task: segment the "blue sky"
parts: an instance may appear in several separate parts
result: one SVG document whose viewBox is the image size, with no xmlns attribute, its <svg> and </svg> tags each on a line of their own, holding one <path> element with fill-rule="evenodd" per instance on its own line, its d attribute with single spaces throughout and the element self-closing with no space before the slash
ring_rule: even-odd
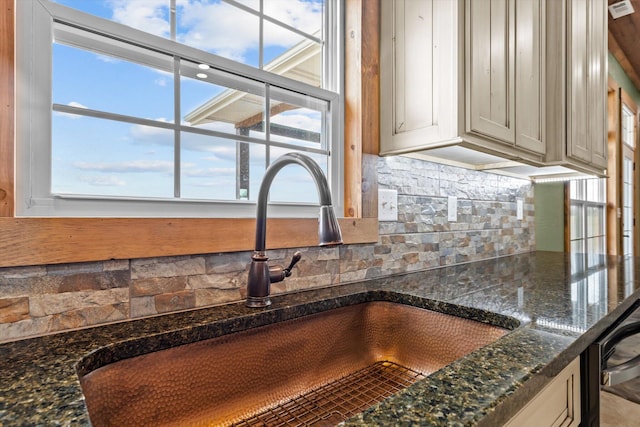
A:
<svg viewBox="0 0 640 427">
<path fill-rule="evenodd" d="M 173 132 L 165 129 L 54 112 L 53 125 L 53 158 L 52 185 L 55 193 L 93 194 L 123 196 L 173 197 Z M 54 43 L 53 99 L 55 104 L 69 105 L 159 121 L 174 122 L 173 100 L 174 79 L 171 73 L 64 45 Z M 257 65 L 257 31 L 251 31 L 247 24 L 255 21 L 257 28 L 257 18 L 217 0 L 177 0 L 179 41 L 251 65 Z M 182 133 L 182 196 L 188 198 L 234 199 L 235 195 L 235 141 Z M 169 0 L 55 0 L 59 3 L 165 37 L 169 36 L 168 17 Z M 295 27 L 311 31 L 310 26 L 321 23 L 321 7 L 314 1 L 292 0 L 265 0 L 265 11 Z M 294 166 L 285 170 L 278 178 L 271 193 L 273 199 L 288 201 L 317 201 L 312 182 L 303 169 Z M 181 117 L 227 88 L 183 77 L 181 83 Z M 265 63 L 301 40 L 299 36 L 288 30 L 274 30 L 265 35 Z M 276 121 L 305 129 L 317 131 L 320 125 L 319 114 L 310 110 L 297 109 L 281 114 Z M 251 154 L 252 200 L 256 196 L 259 179 L 264 170 L 265 147 L 255 146 Z M 234 132 L 233 125 L 219 123 L 209 126 Z M 290 150 L 272 150 L 272 159 Z M 250 5 L 256 2 L 249 0 L 241 2 Z M 321 166 L 326 170 L 326 160 Z"/>
</svg>

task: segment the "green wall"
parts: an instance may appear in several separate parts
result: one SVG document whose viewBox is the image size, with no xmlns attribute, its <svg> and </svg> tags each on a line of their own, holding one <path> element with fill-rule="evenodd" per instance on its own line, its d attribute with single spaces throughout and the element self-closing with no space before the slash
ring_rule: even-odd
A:
<svg viewBox="0 0 640 427">
<path fill-rule="evenodd" d="M 610 52 L 608 55 L 608 70 L 609 74 L 624 90 L 637 104 L 640 104 L 640 91 L 636 88 L 632 82 L 626 74 L 619 63 Z"/>
<path fill-rule="evenodd" d="M 553 182 L 551 183 L 538 183 L 534 184 L 534 199 L 536 250 L 547 251 L 564 252 L 564 182 Z"/>
</svg>

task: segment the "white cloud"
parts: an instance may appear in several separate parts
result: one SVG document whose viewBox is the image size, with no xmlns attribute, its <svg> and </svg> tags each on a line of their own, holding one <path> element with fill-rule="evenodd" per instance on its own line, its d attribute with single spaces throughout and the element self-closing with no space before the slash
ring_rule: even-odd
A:
<svg viewBox="0 0 640 427">
<path fill-rule="evenodd" d="M 212 161 L 229 161 L 236 162 L 236 149 L 235 145 L 231 146 L 227 145 L 228 146 L 210 146 L 206 149 L 202 150 L 207 152 L 212 154 L 211 155 L 203 157 L 203 160 Z"/>
<path fill-rule="evenodd" d="M 168 14 L 168 4 L 167 0 L 111 0 L 114 21 L 148 32 L 155 35 L 166 37 L 170 36 L 170 26 Z"/>
<path fill-rule="evenodd" d="M 195 178 L 212 177 L 221 178 L 225 176 L 235 176 L 235 168 L 197 168 L 199 169 L 184 170 L 183 174 L 188 177 Z"/>
<path fill-rule="evenodd" d="M 162 87 L 166 87 L 168 84 L 168 82 L 166 78 L 161 77 L 154 80 L 154 83 L 159 86 Z"/>
<path fill-rule="evenodd" d="M 107 187 L 121 187 L 126 185 L 127 183 L 119 177 L 111 175 L 106 176 L 84 176 L 80 178 L 81 181 L 88 184 L 92 186 Z"/>
<path fill-rule="evenodd" d="M 277 115 L 271 118 L 271 122 L 298 129 L 302 129 L 320 133 L 321 131 L 322 122 L 320 119 L 319 113 L 315 112 L 310 112 L 307 114 L 294 110 Z"/>
<path fill-rule="evenodd" d="M 212 52 L 228 58 L 245 62 L 244 58 L 250 50 L 258 49 L 258 18 L 224 2 L 209 0 L 177 0 L 179 41 L 194 47 Z M 168 0 L 111 0 L 113 19 L 117 22 L 160 36 L 169 37 L 170 32 Z M 270 0 L 265 3 L 269 15 L 294 27 L 311 32 L 320 28 L 322 10 L 318 3 L 300 0 Z M 288 48 L 300 41 L 300 36 L 290 31 L 269 24 L 265 31 L 266 47 L 273 46 Z"/>
<path fill-rule="evenodd" d="M 172 130 L 142 125 L 131 125 L 129 132 L 135 143 L 140 144 L 147 144 L 165 146 L 174 146 L 174 135 Z M 167 120 L 162 118 L 157 119 L 157 121 L 163 122 L 167 122 Z"/>
<path fill-rule="evenodd" d="M 144 173 L 148 172 L 165 173 L 173 173 L 173 162 L 157 160 L 132 160 L 134 161 L 112 162 L 75 162 L 72 164 L 76 169 L 108 173 Z"/>
</svg>

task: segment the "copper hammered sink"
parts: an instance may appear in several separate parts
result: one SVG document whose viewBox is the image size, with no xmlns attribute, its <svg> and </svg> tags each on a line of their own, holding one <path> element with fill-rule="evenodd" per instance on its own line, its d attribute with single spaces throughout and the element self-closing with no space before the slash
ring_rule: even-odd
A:
<svg viewBox="0 0 640 427">
<path fill-rule="evenodd" d="M 163 350 L 106 365 L 84 375 L 81 382 L 92 424 L 96 426 L 171 425 L 333 425 L 370 406 L 469 353 L 503 336 L 507 331 L 501 328 L 420 308 L 389 302 L 370 302 L 331 310 L 291 320 Z"/>
</svg>

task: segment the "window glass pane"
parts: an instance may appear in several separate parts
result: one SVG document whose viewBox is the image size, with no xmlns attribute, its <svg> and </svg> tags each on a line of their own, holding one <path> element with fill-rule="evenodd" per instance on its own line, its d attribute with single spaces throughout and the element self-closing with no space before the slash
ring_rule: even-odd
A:
<svg viewBox="0 0 640 427">
<path fill-rule="evenodd" d="M 622 109 L 622 118 L 621 122 L 622 130 L 622 142 L 634 148 L 635 144 L 635 118 L 633 113 L 627 106 L 623 104 Z"/>
<path fill-rule="evenodd" d="M 605 214 L 606 202 L 606 184 L 604 179 L 571 180 L 570 185 L 571 204 L 570 211 L 571 245 L 572 259 L 582 258 L 582 264 L 587 268 L 599 267 L 605 262 L 606 246 Z M 578 269 L 572 272 L 579 273 Z"/>
<path fill-rule="evenodd" d="M 146 197 L 173 197 L 173 132 L 169 130 L 69 114 L 55 113 L 53 117 L 52 136 L 52 192 L 58 194 Z"/>
<path fill-rule="evenodd" d="M 144 52 L 158 64 L 164 65 L 163 69 L 154 68 L 121 58 L 117 58 L 57 43 L 53 44 L 52 90 L 54 103 L 150 119 L 169 122 L 173 122 L 173 75 L 165 70 L 171 69 L 171 59 L 167 56 L 148 51 Z M 128 46 L 122 43 L 118 43 L 106 38 L 100 38 L 107 44 L 114 48 L 125 50 L 130 55 L 141 53 L 141 49 Z"/>
<path fill-rule="evenodd" d="M 106 19 L 110 20 L 156 35 L 168 38 L 170 35 L 170 0 L 132 0 L 51 0 L 57 3 Z"/>
<path fill-rule="evenodd" d="M 260 33 L 260 17 L 232 5 L 221 1 L 193 1 L 187 2 L 179 1 L 177 9 L 177 41 L 186 45 L 255 67 L 259 67 Z"/>
<path fill-rule="evenodd" d="M 265 14 L 282 22 L 290 26 L 310 34 L 319 33 L 322 27 L 325 2 L 324 0 L 268 0 L 263 2 Z"/>
<path fill-rule="evenodd" d="M 598 192 L 597 181 L 590 179 L 586 181 L 586 192 L 587 190 L 586 197 L 587 195 L 586 200 L 589 201 L 598 201 Z"/>
<path fill-rule="evenodd" d="M 270 200 L 278 202 L 312 203 L 317 204 L 319 201 L 316 185 L 308 171 L 296 164 L 287 166 L 281 170 L 274 180 L 270 192 Z M 303 154 L 307 155 L 317 162 L 327 177 L 328 175 L 328 156 L 304 152 Z M 271 147 L 271 159 L 274 160 L 284 154 L 294 150 Z"/>
<path fill-rule="evenodd" d="M 587 206 L 587 237 L 599 236 L 604 234 L 604 210 L 602 206 Z"/>
<path fill-rule="evenodd" d="M 571 269 L 572 275 L 584 271 L 584 263 L 585 259 L 584 254 L 585 251 L 583 246 L 584 244 L 584 240 L 580 240 L 576 241 L 571 241 Z"/>
<path fill-rule="evenodd" d="M 249 184 L 249 192 L 248 199 L 256 202 L 260 185 L 266 169 L 266 157 L 267 147 L 260 145 L 252 144 L 250 148 L 250 161 L 249 165 L 250 169 Z"/>
<path fill-rule="evenodd" d="M 259 138 L 264 138 L 263 121 L 263 115 L 265 102 L 264 93 L 264 85 L 250 80 L 211 69 L 201 69 L 198 65 L 182 60 L 181 67 L 181 106 L 183 122 L 188 125 L 204 129 Z"/>
<path fill-rule="evenodd" d="M 571 208 L 570 220 L 570 224 L 571 240 L 580 239 L 584 237 L 584 227 L 583 218 L 582 205 L 571 204 Z"/>
<path fill-rule="evenodd" d="M 273 88 L 272 93 L 270 126 L 271 140 L 289 143 L 304 147 L 326 150 L 326 145 L 321 136 L 328 106 L 327 102 L 307 96 L 294 95 L 293 93 Z"/>
<path fill-rule="evenodd" d="M 264 23 L 264 69 L 320 88 L 322 82 L 322 46 L 318 43 L 289 30 L 268 22 Z"/>
<path fill-rule="evenodd" d="M 236 196 L 236 141 L 212 136 L 195 134 L 187 132 L 181 132 L 181 198 L 223 200 L 234 200 Z"/>
<path fill-rule="evenodd" d="M 585 198 L 584 192 L 585 184 L 584 180 L 573 180 L 569 182 L 570 190 L 570 198 L 574 200 L 584 200 Z"/>
<path fill-rule="evenodd" d="M 605 250 L 604 246 L 605 242 L 603 237 L 598 237 L 596 238 L 587 239 L 587 267 L 590 268 L 595 267 L 604 263 L 604 256 Z"/>
</svg>

